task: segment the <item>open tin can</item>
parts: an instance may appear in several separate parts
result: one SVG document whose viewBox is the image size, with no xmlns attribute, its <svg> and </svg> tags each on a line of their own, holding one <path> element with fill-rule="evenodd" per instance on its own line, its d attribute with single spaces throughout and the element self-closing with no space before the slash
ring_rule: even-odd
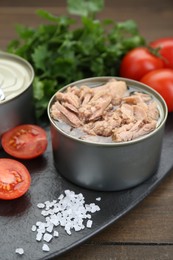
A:
<svg viewBox="0 0 173 260">
<path fill-rule="evenodd" d="M 0 140 L 3 133 L 10 129 L 20 124 L 26 123 L 30 123 L 34 122 L 34 112 L 33 97 L 32 84 L 34 76 L 34 71 L 31 65 L 27 61 L 20 57 L 16 55 L 11 54 L 4 52 L 0 52 Z"/>
<path fill-rule="evenodd" d="M 159 165 L 165 123 L 167 118 L 167 107 L 165 102 L 161 96 L 155 91 L 149 87 L 139 82 L 123 78 L 117 78 L 117 80 L 122 80 L 126 82 L 127 86 L 131 87 L 137 91 L 145 93 L 151 96 L 157 102 L 160 116 L 156 129 L 146 135 L 130 141 L 110 143 L 98 143 L 85 140 L 81 140 L 65 132 L 58 126 L 56 121 L 51 117 L 50 110 L 56 99 L 56 93 L 51 99 L 48 106 L 48 116 L 49 116 L 53 150 L 54 162 L 57 169 L 60 174 L 70 181 L 80 186 L 91 189 L 103 191 L 114 191 L 121 190 L 133 187 L 141 183 L 155 173 Z M 84 79 L 70 84 L 58 91 L 60 92 L 64 92 L 68 89 L 66 88 L 75 86 L 79 88 L 83 85 L 86 85 L 92 88 L 93 87 L 100 86 L 106 83 L 111 77 L 95 77 L 97 78 Z"/>
</svg>

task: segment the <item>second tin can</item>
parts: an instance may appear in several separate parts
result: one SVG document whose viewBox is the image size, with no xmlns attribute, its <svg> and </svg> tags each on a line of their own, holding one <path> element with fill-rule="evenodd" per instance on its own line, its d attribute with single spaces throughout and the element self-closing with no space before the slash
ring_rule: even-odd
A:
<svg viewBox="0 0 173 260">
<path fill-rule="evenodd" d="M 34 71 L 30 63 L 18 56 L 4 52 L 0 52 L 0 140 L 2 134 L 6 131 L 20 124 L 26 123 L 30 123 L 34 122 L 34 114 L 33 93 L 32 84 L 34 77 Z"/>
</svg>

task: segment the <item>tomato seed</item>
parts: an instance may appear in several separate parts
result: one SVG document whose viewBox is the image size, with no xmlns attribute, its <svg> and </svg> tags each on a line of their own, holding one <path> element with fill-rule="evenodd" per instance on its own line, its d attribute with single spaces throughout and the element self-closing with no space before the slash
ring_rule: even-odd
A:
<svg viewBox="0 0 173 260">
<path fill-rule="evenodd" d="M 0 190 L 7 191 L 13 190 L 14 188 L 17 184 L 22 182 L 23 181 L 20 175 L 17 171 L 10 171 L 10 173 L 15 177 L 15 181 L 14 179 L 13 183 L 6 183 L 1 181 L 0 184 Z"/>
</svg>

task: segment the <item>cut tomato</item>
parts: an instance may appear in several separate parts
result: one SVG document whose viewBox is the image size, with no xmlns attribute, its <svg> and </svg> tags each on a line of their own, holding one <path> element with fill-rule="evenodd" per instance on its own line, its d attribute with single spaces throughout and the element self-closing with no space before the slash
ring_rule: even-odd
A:
<svg viewBox="0 0 173 260">
<path fill-rule="evenodd" d="M 31 182 L 31 177 L 29 172 L 25 166 L 21 163 L 13 159 L 3 158 L 1 158 L 0 161 L 0 199 L 9 200 L 18 198 L 25 194 L 28 190 L 30 186 Z"/>
<path fill-rule="evenodd" d="M 36 125 L 33 125 L 28 124 L 24 125 L 20 125 L 10 130 L 3 134 L 2 139 L 2 146 L 5 151 L 10 155 L 17 158 L 24 159 L 31 159 L 39 156 L 44 153 L 47 147 L 48 142 L 47 139 L 46 131 L 40 127 Z"/>
</svg>

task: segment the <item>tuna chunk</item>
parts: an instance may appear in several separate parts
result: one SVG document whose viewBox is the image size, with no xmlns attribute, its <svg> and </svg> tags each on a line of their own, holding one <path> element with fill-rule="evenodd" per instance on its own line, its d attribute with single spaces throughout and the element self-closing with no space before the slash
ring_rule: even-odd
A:
<svg viewBox="0 0 173 260">
<path fill-rule="evenodd" d="M 121 117 L 124 123 L 129 123 L 134 121 L 134 111 L 133 106 L 123 103 L 125 104 L 120 105 L 122 106 L 116 111 L 118 112 L 120 117 Z"/>
<path fill-rule="evenodd" d="M 110 140 L 112 138 L 113 142 L 118 142 L 129 141 L 145 135 L 154 130 L 157 126 L 157 122 L 160 116 L 157 104 L 150 95 L 140 92 L 129 92 L 125 82 L 112 79 L 103 85 L 98 87 L 91 87 L 84 85 L 79 88 L 75 86 L 68 88 L 66 92 L 57 92 L 55 102 L 51 108 L 51 116 L 56 120 L 63 122 L 79 130 L 77 131 L 84 134 L 78 137 L 83 139 L 83 136 L 93 136 L 99 137 L 106 138 Z M 91 140 L 92 138 L 87 137 Z"/>
<path fill-rule="evenodd" d="M 94 121 L 103 116 L 103 114 L 106 108 L 110 105 L 111 101 L 112 98 L 109 95 L 104 98 L 103 97 L 98 100 L 98 101 L 95 105 L 95 106 L 97 110 L 91 115 L 89 120 L 91 121 L 95 120 Z"/>
<path fill-rule="evenodd" d="M 142 121 L 137 121 L 135 124 L 131 123 L 127 125 L 125 125 L 119 128 L 114 130 L 112 137 L 113 140 L 117 142 L 129 141 L 145 135 L 149 133 L 155 129 L 156 127 L 156 122 L 154 121 L 146 123 L 145 122 L 141 120 Z"/>
<path fill-rule="evenodd" d="M 152 119 L 152 120 L 156 120 L 156 122 L 159 118 L 159 111 L 157 107 L 157 103 L 154 101 L 150 103 L 149 102 L 148 109 L 148 117 Z"/>
<path fill-rule="evenodd" d="M 80 101 L 82 104 L 83 105 L 84 105 L 89 102 L 92 97 L 93 97 L 94 91 L 93 89 L 87 86 L 82 86 L 80 89 L 79 95 Z"/>
<path fill-rule="evenodd" d="M 112 99 L 109 95 L 104 95 L 106 96 L 101 96 L 96 99 L 95 96 L 87 103 L 83 105 L 79 108 L 79 115 L 82 120 L 82 121 L 87 122 L 91 121 L 96 120 L 99 118 L 101 118 L 105 110 L 110 104 Z"/>
<path fill-rule="evenodd" d="M 74 106 L 71 104 L 67 102 L 63 102 L 61 103 L 62 105 L 63 106 L 73 112 L 77 114 L 78 114 L 78 109 Z"/>
<path fill-rule="evenodd" d="M 82 117 L 82 121 L 87 122 L 91 121 L 96 120 L 99 118 L 103 118 L 104 111 L 109 107 L 110 109 L 110 104 L 116 105 L 120 103 L 120 98 L 122 98 L 125 94 L 127 90 L 127 87 L 125 83 L 121 81 L 117 81 L 113 79 L 109 81 L 109 82 L 102 86 L 94 88 L 89 91 L 87 87 L 83 87 L 82 90 L 82 98 L 83 100 L 82 105 L 79 109 L 79 115 L 81 119 Z M 86 94 L 85 98 L 83 97 L 84 93 Z"/>
<path fill-rule="evenodd" d="M 142 108 L 142 106 L 134 105 L 133 107 L 133 111 L 134 117 L 138 122 L 138 120 L 142 120 L 146 121 L 147 119 L 148 108 L 147 110 L 144 105 Z"/>
<path fill-rule="evenodd" d="M 94 88 L 94 95 L 93 100 L 95 100 L 99 98 L 109 94 L 112 98 L 112 102 L 114 105 L 119 104 L 120 99 L 124 96 L 127 90 L 127 86 L 126 86 L 125 82 L 121 81 L 118 81 L 114 79 L 111 79 L 109 82 L 104 85 L 97 88 Z"/>
<path fill-rule="evenodd" d="M 121 120 L 117 119 L 116 115 L 115 118 L 113 113 L 112 112 L 112 116 L 107 118 L 107 119 L 108 120 L 104 119 L 101 121 L 90 122 L 89 124 L 84 125 L 83 129 L 84 131 L 85 132 L 90 135 L 96 135 L 101 136 L 108 137 L 112 135 L 112 132 L 115 127 L 119 127 L 121 123 Z"/>
<path fill-rule="evenodd" d="M 56 96 L 57 100 L 63 102 L 61 101 L 66 102 L 72 105 L 77 108 L 79 108 L 80 104 L 80 101 L 77 95 L 76 95 L 72 92 L 69 91 L 66 93 L 57 92 Z"/>
<path fill-rule="evenodd" d="M 60 104 L 59 101 L 56 101 L 52 107 L 51 110 L 51 115 L 52 115 L 54 119 L 58 119 L 59 121 L 59 118 L 65 117 L 69 122 L 71 126 L 75 127 L 79 127 L 83 124 L 82 123 L 78 117 L 77 118 L 76 114 L 70 111 Z M 58 109 L 58 114 L 57 112 Z M 59 113 L 60 111 L 60 115 Z M 62 116 L 61 115 L 62 113 Z"/>
</svg>

